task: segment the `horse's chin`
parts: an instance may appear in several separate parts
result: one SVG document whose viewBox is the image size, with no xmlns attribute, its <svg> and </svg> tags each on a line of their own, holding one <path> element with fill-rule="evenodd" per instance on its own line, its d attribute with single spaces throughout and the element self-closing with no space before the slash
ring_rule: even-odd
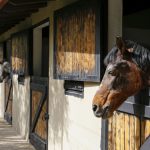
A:
<svg viewBox="0 0 150 150">
<path fill-rule="evenodd" d="M 104 112 L 94 113 L 94 114 L 97 118 L 108 119 L 113 116 L 113 113 L 108 110 L 109 111 L 107 111 L 103 113 Z"/>
<path fill-rule="evenodd" d="M 112 114 L 110 114 L 98 115 L 99 114 L 95 115 L 97 118 L 108 119 L 114 115 Z"/>
<path fill-rule="evenodd" d="M 102 117 L 102 119 L 108 119 L 113 116 L 113 113 L 107 112 L 109 113 L 105 113 Z"/>
</svg>

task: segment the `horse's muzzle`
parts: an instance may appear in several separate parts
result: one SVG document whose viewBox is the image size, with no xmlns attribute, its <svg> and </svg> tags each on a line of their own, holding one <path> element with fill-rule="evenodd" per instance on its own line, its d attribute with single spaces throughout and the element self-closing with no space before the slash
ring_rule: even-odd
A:
<svg viewBox="0 0 150 150">
<path fill-rule="evenodd" d="M 108 114 L 110 106 L 108 105 L 102 108 L 101 107 L 97 105 L 93 105 L 92 110 L 93 108 L 94 115 L 97 117 L 102 117 L 104 119 L 108 117 Z"/>
</svg>

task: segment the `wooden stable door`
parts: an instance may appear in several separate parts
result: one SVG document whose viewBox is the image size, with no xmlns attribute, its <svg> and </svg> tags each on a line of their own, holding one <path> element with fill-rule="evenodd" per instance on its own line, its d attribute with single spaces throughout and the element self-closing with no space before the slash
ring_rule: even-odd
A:
<svg viewBox="0 0 150 150">
<path fill-rule="evenodd" d="M 139 150 L 142 144 L 143 145 L 145 141 L 149 136 L 150 134 L 150 120 L 144 119 L 141 120 L 140 118 L 133 115 L 126 114 L 124 113 L 119 112 L 114 114 L 114 116 L 108 120 L 108 150 Z"/>
<path fill-rule="evenodd" d="M 150 150 L 150 89 L 144 89 L 138 94 L 129 98 L 121 105 L 112 117 L 107 120 L 102 120 L 102 128 L 101 149 L 104 150 Z"/>
<path fill-rule="evenodd" d="M 5 84 L 5 110 L 4 117 L 6 121 L 10 124 L 12 124 L 12 104 L 13 100 L 12 95 L 13 95 L 12 80 L 10 79 L 6 81 Z"/>
<path fill-rule="evenodd" d="M 47 150 L 48 144 L 48 108 L 48 91 L 47 80 L 36 79 L 32 79 L 31 84 L 31 94 L 30 111 L 30 141 L 37 150 Z"/>
</svg>

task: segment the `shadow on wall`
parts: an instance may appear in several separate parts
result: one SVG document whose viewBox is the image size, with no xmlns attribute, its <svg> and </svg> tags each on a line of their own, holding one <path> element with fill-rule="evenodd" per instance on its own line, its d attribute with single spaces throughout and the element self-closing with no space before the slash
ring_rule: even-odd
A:
<svg viewBox="0 0 150 150">
<path fill-rule="evenodd" d="M 49 86 L 50 84 L 49 91 L 50 98 L 49 101 L 49 112 L 50 116 L 49 125 L 49 136 L 50 140 L 52 140 L 54 147 L 59 143 L 61 147 L 59 148 L 62 150 L 63 148 L 63 138 L 66 137 L 67 139 L 68 135 L 68 131 L 67 133 L 68 127 L 68 109 L 69 105 L 67 99 L 67 98 L 64 94 L 64 90 L 63 86 L 64 82 L 59 80 L 60 81 L 51 79 L 50 80 Z"/>
<path fill-rule="evenodd" d="M 13 126 L 17 132 L 19 134 L 25 139 L 27 140 L 28 139 L 29 131 L 29 118 L 30 102 L 30 94 L 29 96 L 30 90 L 30 85 L 29 87 L 30 82 L 29 78 L 26 78 L 25 80 L 25 84 L 23 85 L 19 85 L 17 80 L 18 76 L 16 74 L 13 79 Z"/>
</svg>

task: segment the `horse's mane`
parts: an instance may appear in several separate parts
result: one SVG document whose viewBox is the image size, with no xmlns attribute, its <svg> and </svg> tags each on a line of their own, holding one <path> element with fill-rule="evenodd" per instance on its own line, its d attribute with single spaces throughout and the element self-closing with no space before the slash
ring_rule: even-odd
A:
<svg viewBox="0 0 150 150">
<path fill-rule="evenodd" d="M 136 63 L 142 71 L 144 71 L 147 75 L 147 73 L 150 74 L 150 50 L 146 48 L 135 42 L 129 40 L 125 40 L 125 44 L 127 49 L 132 48 L 133 48 L 133 52 L 129 53 L 131 52 L 127 52 L 131 57 L 132 61 Z M 109 53 L 107 55 L 104 61 L 105 65 L 107 65 L 107 64 L 115 62 L 115 59 L 116 61 L 118 51 L 119 51 L 117 47 L 115 47 L 117 46 L 113 47 Z"/>
</svg>

